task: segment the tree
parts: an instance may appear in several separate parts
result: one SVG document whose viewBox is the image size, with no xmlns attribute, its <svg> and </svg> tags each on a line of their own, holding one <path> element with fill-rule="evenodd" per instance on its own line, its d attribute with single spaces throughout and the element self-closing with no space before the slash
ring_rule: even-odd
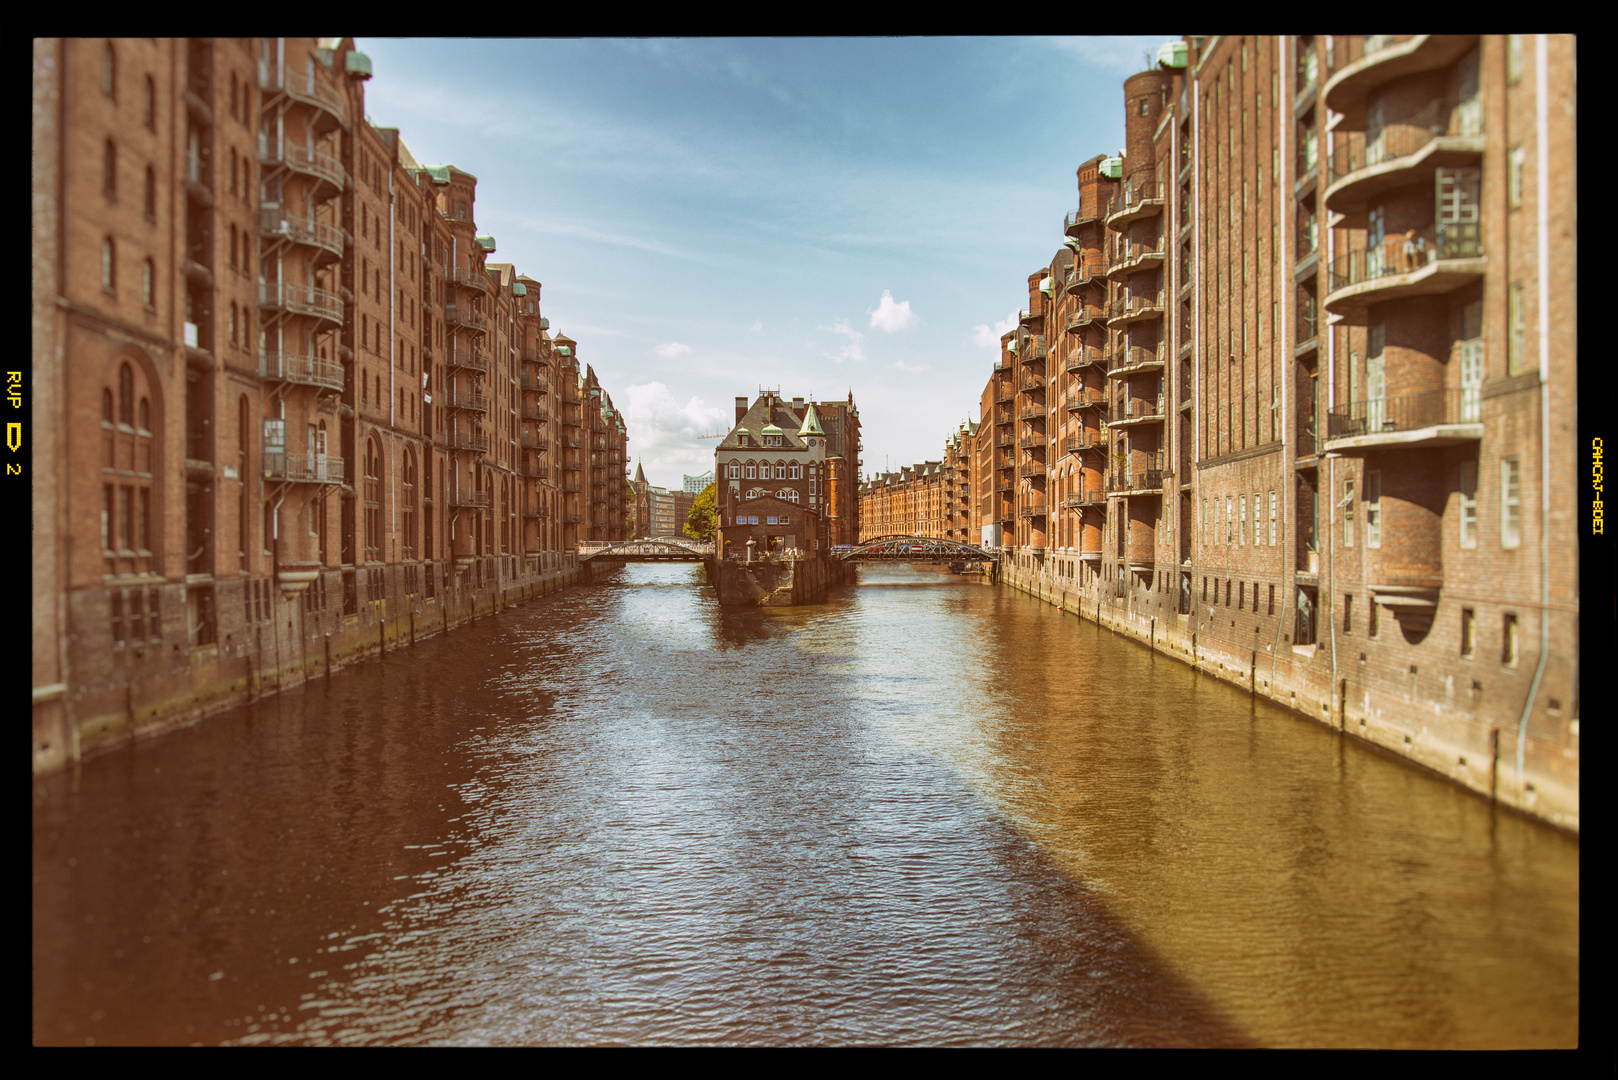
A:
<svg viewBox="0 0 1618 1080">
<path fill-rule="evenodd" d="M 716 534 L 716 483 L 710 483 L 695 499 L 683 528 L 684 534 L 701 542 L 714 542 Z"/>
</svg>

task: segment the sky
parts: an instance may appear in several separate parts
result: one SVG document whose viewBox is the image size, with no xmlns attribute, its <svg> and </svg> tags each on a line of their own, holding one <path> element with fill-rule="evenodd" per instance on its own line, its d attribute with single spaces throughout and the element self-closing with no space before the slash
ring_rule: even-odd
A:
<svg viewBox="0 0 1618 1080">
<path fill-rule="evenodd" d="M 542 281 L 541 312 L 570 337 L 626 419 L 629 456 L 656 486 L 680 488 L 683 475 L 708 472 L 719 435 L 729 431 L 735 397 L 766 389 L 824 400 L 854 396 L 863 428 L 863 477 L 940 456 L 945 439 L 975 413 L 1003 334 L 1027 304 L 1027 275 L 1048 264 L 1063 241 L 1063 216 L 1077 205 L 1077 165 L 1124 146 L 1123 79 L 1145 67 L 1165 35 L 1126 38 L 466 39 L 356 39 L 374 65 L 366 93 L 369 122 L 395 128 L 423 165 L 452 164 L 477 177 L 476 225 L 498 242 L 493 258 Z"/>
</svg>

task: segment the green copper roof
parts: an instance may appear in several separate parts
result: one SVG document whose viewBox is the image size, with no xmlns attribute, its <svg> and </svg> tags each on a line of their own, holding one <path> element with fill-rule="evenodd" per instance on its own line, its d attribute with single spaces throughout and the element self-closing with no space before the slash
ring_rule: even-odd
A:
<svg viewBox="0 0 1618 1080">
<path fill-rule="evenodd" d="M 824 435 L 825 433 L 820 423 L 812 401 L 808 407 L 803 421 L 798 433 L 800 437 L 808 435 Z"/>
<path fill-rule="evenodd" d="M 489 235 L 477 235 L 474 240 L 485 252 L 492 253 L 496 251 L 496 243 L 494 238 Z"/>
<path fill-rule="evenodd" d="M 526 287 L 522 282 L 517 282 L 512 285 L 513 295 L 516 296 L 526 296 Z"/>
</svg>

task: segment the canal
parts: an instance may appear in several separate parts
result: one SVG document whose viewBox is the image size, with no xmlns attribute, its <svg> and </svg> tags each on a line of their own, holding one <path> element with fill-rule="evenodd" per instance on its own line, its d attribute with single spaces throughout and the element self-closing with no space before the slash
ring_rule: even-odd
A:
<svg viewBox="0 0 1618 1080">
<path fill-rule="evenodd" d="M 630 565 L 600 584 L 567 590 L 33 784 L 33 1039 L 38 1044 L 823 1044 L 1474 1047 L 1573 1046 L 1579 1031 L 1579 842 L 1014 591 L 920 568 L 870 567 L 818 608 L 719 610 L 695 565 Z"/>
</svg>

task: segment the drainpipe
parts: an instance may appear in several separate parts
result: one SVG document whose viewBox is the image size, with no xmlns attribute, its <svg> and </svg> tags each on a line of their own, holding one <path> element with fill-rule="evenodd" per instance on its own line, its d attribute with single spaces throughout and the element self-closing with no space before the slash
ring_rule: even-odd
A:
<svg viewBox="0 0 1618 1080">
<path fill-rule="evenodd" d="M 1540 649 L 1534 677 L 1519 720 L 1516 755 L 1516 772 L 1520 799 L 1525 785 L 1525 741 L 1528 722 L 1548 660 L 1549 648 L 1548 616 L 1549 612 L 1549 491 L 1550 475 L 1549 432 L 1550 410 L 1548 390 L 1548 314 L 1549 292 L 1547 275 L 1548 261 L 1548 88 L 1546 35 L 1538 34 L 1535 38 L 1537 179 L 1537 244 L 1540 401 L 1541 405 L 1541 522 L 1539 541 L 1541 550 Z"/>
</svg>

